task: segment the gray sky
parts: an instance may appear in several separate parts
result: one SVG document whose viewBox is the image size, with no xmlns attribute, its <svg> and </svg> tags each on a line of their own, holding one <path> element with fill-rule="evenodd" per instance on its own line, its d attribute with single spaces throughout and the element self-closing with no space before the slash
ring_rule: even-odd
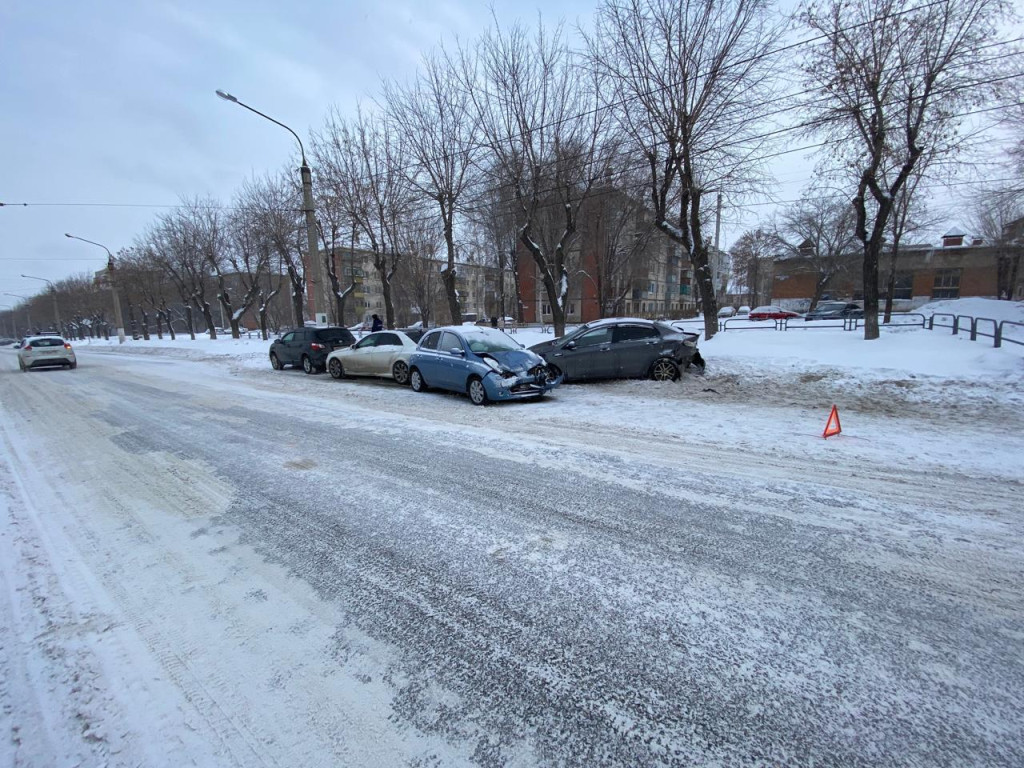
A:
<svg viewBox="0 0 1024 768">
<path fill-rule="evenodd" d="M 0 209 L 0 293 L 31 295 L 45 290 L 45 283 L 20 277 L 21 273 L 56 280 L 101 269 L 106 257 L 101 249 L 62 237 L 67 232 L 102 243 L 114 251 L 129 244 L 162 211 L 183 197 L 211 196 L 226 203 L 247 177 L 284 168 L 295 151 L 294 141 L 284 130 L 214 96 L 218 87 L 294 128 L 305 141 L 310 129 L 319 127 L 332 103 L 348 114 L 378 90 L 381 77 L 405 79 L 413 74 L 423 52 L 452 35 L 471 41 L 491 23 L 490 6 L 504 25 L 518 18 L 533 24 L 537 14 L 537 0 L 379 0 L 375 2 L 307 0 L 297 3 L 263 0 L 137 0 L 0 0 L 0 201 L 9 205 Z M 813 164 L 805 155 L 789 154 L 775 160 L 776 199 L 795 199 L 813 172 Z M 589 24 L 597 0 L 544 0 L 544 21 Z M 722 245 L 727 248 L 741 231 L 772 210 L 762 202 L 748 209 L 745 222 L 737 212 L 727 212 Z M 0 294 L 0 309 L 18 300 Z"/>
<path fill-rule="evenodd" d="M 292 127 L 305 140 L 310 128 L 319 127 L 332 103 L 347 112 L 376 91 L 382 76 L 405 79 L 413 73 L 422 53 L 453 32 L 469 40 L 489 25 L 491 4 L 502 22 L 535 19 L 537 4 L 529 0 L 420 0 L 363 2 L 314 0 L 286 4 L 276 0 L 168 0 L 164 2 L 121 0 L 0 0 L 0 201 L 9 205 L 0 209 L 0 293 L 31 295 L 46 289 L 45 283 L 20 277 L 23 273 L 54 280 L 101 269 L 107 257 L 101 249 L 63 237 L 65 231 L 104 244 L 116 253 L 148 225 L 163 208 L 110 206 L 175 204 L 181 196 L 212 196 L 226 202 L 248 176 L 281 169 L 295 150 L 294 140 L 282 129 L 214 96 L 218 87 Z M 544 0 L 544 19 L 589 19 L 594 0 Z M 10 206 L 19 203 L 88 203 L 94 206 Z M 18 300 L 0 294 L 0 308 Z"/>
</svg>

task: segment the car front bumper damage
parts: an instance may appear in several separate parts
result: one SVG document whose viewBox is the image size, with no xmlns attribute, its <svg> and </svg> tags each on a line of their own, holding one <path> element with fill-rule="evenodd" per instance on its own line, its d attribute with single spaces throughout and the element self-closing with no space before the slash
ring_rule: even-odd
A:
<svg viewBox="0 0 1024 768">
<path fill-rule="evenodd" d="M 483 380 L 489 398 L 496 401 L 537 397 L 559 386 L 562 382 L 564 376 L 552 377 L 549 368 L 545 365 L 537 365 L 527 371 L 494 371 L 485 376 Z"/>
</svg>

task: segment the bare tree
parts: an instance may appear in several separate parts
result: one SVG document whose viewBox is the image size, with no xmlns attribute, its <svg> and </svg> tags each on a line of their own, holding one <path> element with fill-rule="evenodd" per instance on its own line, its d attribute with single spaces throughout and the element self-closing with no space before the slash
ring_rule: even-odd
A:
<svg viewBox="0 0 1024 768">
<path fill-rule="evenodd" d="M 780 215 L 776 230 L 778 241 L 788 254 L 805 262 L 814 273 L 814 288 L 809 309 L 813 310 L 821 299 L 822 295 L 836 279 L 848 273 L 857 243 L 855 231 L 855 211 L 845 199 L 838 198 L 820 186 L 813 185 L 802 195 L 801 200 Z"/>
<path fill-rule="evenodd" d="M 997 295 L 999 299 L 1012 300 L 1018 298 L 1021 275 L 1021 259 L 1024 252 L 1024 194 L 1017 193 L 1016 186 L 1011 182 L 1000 188 L 986 188 L 976 195 L 972 205 L 972 223 L 979 235 L 996 250 L 997 272 Z"/>
<path fill-rule="evenodd" d="M 237 197 L 239 204 L 244 207 L 258 231 L 263 245 L 273 257 L 269 260 L 263 307 L 265 316 L 270 298 L 280 290 L 279 275 L 286 274 L 290 290 L 290 303 L 291 323 L 301 325 L 305 316 L 304 308 L 306 271 L 302 256 L 303 243 L 306 237 L 305 223 L 302 217 L 301 189 L 286 170 L 274 175 L 246 181 Z"/>
<path fill-rule="evenodd" d="M 523 322 L 523 304 L 521 294 L 521 277 L 519 269 L 519 241 L 516 215 L 517 203 L 510 185 L 499 183 L 501 172 L 493 169 L 482 172 L 490 183 L 481 184 L 476 192 L 473 206 L 470 210 L 469 219 L 484 262 L 494 267 L 498 273 L 500 311 L 503 315 L 509 311 L 509 302 L 514 307 L 511 311 L 517 322 Z M 512 274 L 514 295 L 510 298 L 506 296 L 504 276 L 507 272 Z"/>
<path fill-rule="evenodd" d="M 937 0 L 923 4 L 912 0 L 827 0 L 821 3 L 806 2 L 798 18 L 825 41 L 809 50 L 804 62 L 805 78 L 816 91 L 806 105 L 816 128 L 834 140 L 835 152 L 858 176 L 853 203 L 856 213 L 856 233 L 863 250 L 863 280 L 866 340 L 878 338 L 879 259 L 896 200 L 923 156 L 949 157 L 965 146 L 960 130 L 966 110 L 997 95 L 993 76 L 1003 63 L 984 56 L 980 50 L 998 36 L 997 27 L 1010 11 L 1005 0 Z M 888 164 L 895 172 L 884 173 Z"/>
<path fill-rule="evenodd" d="M 737 241 L 730 252 L 734 277 L 744 282 L 748 292 L 751 306 L 755 306 L 770 298 L 774 259 L 779 255 L 784 245 L 775 232 L 768 230 L 758 229 L 745 232 Z"/>
<path fill-rule="evenodd" d="M 519 242 L 533 260 L 546 293 L 556 335 L 564 334 L 569 278 L 566 264 L 577 234 L 580 209 L 589 197 L 607 159 L 607 111 L 599 108 L 599 90 L 596 75 L 577 61 L 569 50 L 560 27 L 550 32 L 540 23 L 532 35 L 520 26 L 489 32 L 478 44 L 474 57 L 463 51 L 461 72 L 464 88 L 472 92 L 480 123 L 480 131 L 499 176 L 491 182 L 509 185 L 515 195 Z"/>
<path fill-rule="evenodd" d="M 651 245 L 655 237 L 662 237 L 652 225 L 642 196 L 634 193 L 633 185 L 623 188 L 615 183 L 615 177 L 625 178 L 620 171 L 607 176 L 588 205 L 585 225 L 587 238 L 595 253 L 592 275 L 581 270 L 584 277 L 593 282 L 599 305 L 598 312 L 600 317 L 620 315 L 625 311 L 625 301 L 637 280 L 647 281 L 647 260 L 651 258 Z"/>
<path fill-rule="evenodd" d="M 642 158 L 648 173 L 647 188 L 656 227 L 684 248 L 692 263 L 705 321 L 705 336 L 710 339 L 717 331 L 717 301 L 705 230 L 710 214 L 703 207 L 705 195 L 723 192 L 739 195 L 760 177 L 758 160 L 766 141 L 757 137 L 774 107 L 768 91 L 776 58 L 770 54 L 778 35 L 765 0 L 604 0 L 598 10 L 595 34 L 588 42 L 592 66 L 608 80 L 607 98 L 630 142 L 632 155 Z"/>
<path fill-rule="evenodd" d="M 369 116 L 361 111 L 355 121 L 349 125 L 335 109 L 327 119 L 324 129 L 314 137 L 314 144 L 325 185 L 331 189 L 362 238 L 368 243 L 382 288 L 387 327 L 394 328 L 394 310 L 391 281 L 402 259 L 401 230 L 411 210 L 411 190 L 398 161 L 404 154 L 398 129 L 385 119 Z"/>
<path fill-rule="evenodd" d="M 227 318 L 232 314 L 232 304 L 222 269 L 227 248 L 223 214 L 219 203 L 211 199 L 195 199 L 183 203 L 176 216 L 188 254 L 178 262 L 190 285 L 190 298 L 203 317 L 211 339 L 217 339 L 217 328 L 210 303 L 207 296 L 211 276 L 216 280 L 215 297 L 220 303 Z"/>
<path fill-rule="evenodd" d="M 146 245 L 138 242 L 132 246 L 119 251 L 117 260 L 118 264 L 117 268 L 122 301 L 129 309 L 129 321 L 133 334 L 135 330 L 134 309 L 138 307 L 141 317 L 141 334 L 144 340 L 150 340 L 149 325 L 149 308 L 156 312 L 158 338 L 162 338 L 163 317 L 160 311 L 158 295 L 162 292 L 166 284 L 166 276 L 157 266 L 150 250 Z"/>
<path fill-rule="evenodd" d="M 279 293 L 283 282 L 282 269 L 274 269 L 274 264 L 272 239 L 264 227 L 267 221 L 258 202 L 258 189 L 246 185 L 235 196 L 235 209 L 228 220 L 229 244 L 225 257 L 240 290 L 239 300 L 231 315 L 231 331 L 234 338 L 239 336 L 239 320 L 246 312 L 255 306 L 262 338 L 268 339 L 267 315 L 270 301 Z M 253 208 L 248 207 L 255 194 L 257 205 Z"/>
<path fill-rule="evenodd" d="M 924 196 L 920 194 L 931 156 L 926 154 L 918 162 L 900 191 L 895 195 L 888 225 L 888 266 L 887 270 L 883 324 L 890 323 L 896 290 L 896 284 L 901 246 L 905 237 L 933 225 L 936 220 L 929 215 Z"/>
<path fill-rule="evenodd" d="M 156 264 L 167 276 L 173 285 L 184 309 L 187 329 L 191 339 L 195 340 L 195 327 L 193 309 L 194 279 L 201 274 L 205 280 L 205 261 L 193 243 L 191 228 L 185 218 L 175 212 L 160 217 L 153 229 L 150 243 Z"/>
<path fill-rule="evenodd" d="M 335 303 L 335 313 L 339 324 L 344 325 L 345 309 L 348 298 L 354 294 L 358 285 L 355 267 L 352 263 L 358 233 L 354 222 L 348 217 L 344 202 L 327 190 L 319 196 L 318 209 L 320 213 L 318 228 L 332 293 Z M 347 273 L 344 262 L 347 253 L 350 261 Z"/>
<path fill-rule="evenodd" d="M 440 245 L 444 240 L 443 228 L 432 221 L 433 217 L 417 218 L 402 230 L 402 251 L 405 255 L 401 277 L 395 284 L 398 294 L 408 306 L 416 310 L 423 328 L 427 328 L 434 320 L 435 306 L 443 299 L 450 305 L 445 283 L 443 264 L 437 257 Z"/>
<path fill-rule="evenodd" d="M 462 313 L 456 285 L 456 271 L 455 218 L 463 198 L 474 180 L 474 164 L 478 146 L 475 134 L 478 119 L 470 91 L 461 85 L 449 59 L 442 53 L 425 56 L 417 79 L 411 87 L 401 88 L 392 83 L 385 83 L 384 99 L 389 120 L 404 134 L 407 150 L 414 162 L 405 171 L 414 190 L 437 205 L 447 252 L 447 265 L 442 275 L 451 321 L 455 324 L 461 323 Z"/>
</svg>

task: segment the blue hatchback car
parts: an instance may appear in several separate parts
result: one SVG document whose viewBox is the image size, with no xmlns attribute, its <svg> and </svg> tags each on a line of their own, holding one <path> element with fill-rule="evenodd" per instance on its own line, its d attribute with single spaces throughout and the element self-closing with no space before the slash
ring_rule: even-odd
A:
<svg viewBox="0 0 1024 768">
<path fill-rule="evenodd" d="M 409 361 L 411 388 L 419 393 L 431 387 L 467 394 L 475 405 L 483 405 L 488 402 L 541 396 L 561 383 L 562 378 L 554 376 L 542 357 L 524 348 L 501 331 L 478 326 L 453 326 L 434 329 L 424 335 Z"/>
</svg>

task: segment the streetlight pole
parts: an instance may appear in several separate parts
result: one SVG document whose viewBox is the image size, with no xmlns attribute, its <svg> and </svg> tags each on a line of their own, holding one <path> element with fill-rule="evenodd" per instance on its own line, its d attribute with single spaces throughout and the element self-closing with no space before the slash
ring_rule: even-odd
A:
<svg viewBox="0 0 1024 768">
<path fill-rule="evenodd" d="M 4 295 L 10 296 L 21 299 L 26 302 L 26 335 L 30 335 L 32 330 L 31 327 L 31 298 L 11 293 L 4 293 Z"/>
<path fill-rule="evenodd" d="M 311 176 L 311 170 L 308 165 L 301 140 L 296 132 L 286 125 L 240 101 L 234 96 L 218 89 L 215 94 L 223 100 L 236 104 L 273 123 L 287 130 L 299 144 L 301 159 L 300 171 L 307 236 L 307 244 L 310 261 L 313 272 L 313 289 L 310 296 L 314 322 L 318 321 L 317 308 L 322 307 L 324 319 L 328 317 L 332 303 L 328 290 L 329 283 L 326 273 L 326 267 L 319 255 Z"/>
<path fill-rule="evenodd" d="M 52 294 L 56 327 L 59 333 L 63 334 L 62 324 L 60 316 L 56 286 L 48 279 L 22 274 L 21 277 L 46 282 L 49 286 Z"/>
<path fill-rule="evenodd" d="M 65 237 L 78 240 L 103 248 L 107 253 L 108 257 L 106 277 L 111 289 L 115 322 L 119 344 L 125 343 L 125 335 L 120 302 L 114 274 L 115 270 L 114 256 L 107 247 L 99 243 L 81 238 L 65 232 Z"/>
</svg>

